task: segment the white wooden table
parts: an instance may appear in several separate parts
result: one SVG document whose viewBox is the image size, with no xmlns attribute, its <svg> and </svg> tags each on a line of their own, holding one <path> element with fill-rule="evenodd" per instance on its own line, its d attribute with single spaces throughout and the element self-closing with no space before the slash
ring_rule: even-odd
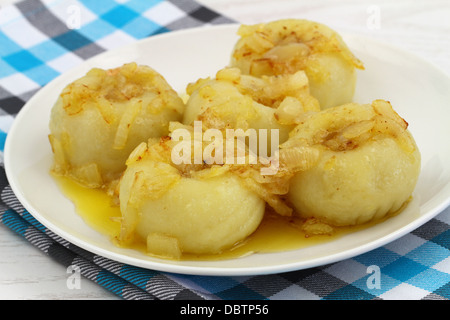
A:
<svg viewBox="0 0 450 320">
<path fill-rule="evenodd" d="M 254 23 L 284 18 L 305 18 L 327 24 L 339 32 L 359 34 L 377 38 L 410 51 L 430 61 L 447 73 L 450 74 L 450 8 L 450 0 L 405 0 L 393 1 L 357 0 L 347 1 L 341 5 L 339 1 L 327 0 L 305 1 L 293 0 L 197 0 L 205 5 L 241 23 Z M 14 234 L 4 226 L 0 224 L 0 299 L 118 299 L 113 295 L 87 279 L 82 279 L 80 288 L 70 290 L 67 285 L 69 274 L 66 269 Z M 0 0 L 0 7 L 14 1 L 15 0 Z"/>
</svg>

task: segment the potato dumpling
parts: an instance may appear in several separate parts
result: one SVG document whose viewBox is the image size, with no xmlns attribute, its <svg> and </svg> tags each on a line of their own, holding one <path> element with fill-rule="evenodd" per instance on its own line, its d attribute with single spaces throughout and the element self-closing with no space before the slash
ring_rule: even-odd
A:
<svg viewBox="0 0 450 320">
<path fill-rule="evenodd" d="M 320 109 L 317 99 L 309 94 L 308 80 L 302 70 L 294 74 L 259 78 L 247 75 L 242 75 L 240 70 L 236 68 L 225 68 L 218 71 L 215 78 L 200 79 L 196 82 L 189 84 L 186 91 L 189 97 L 186 103 L 186 109 L 184 114 L 183 123 L 191 126 L 195 120 L 202 121 L 203 127 L 218 129 L 267 129 L 268 143 L 270 147 L 271 129 L 278 129 L 280 144 L 288 139 L 289 133 L 295 126 L 297 118 L 300 114 L 309 111 L 316 111 Z"/>
<path fill-rule="evenodd" d="M 175 142 L 163 137 L 159 142 L 139 145 L 127 161 L 127 167 L 119 183 L 119 196 L 122 215 L 122 224 L 119 243 L 125 244 L 136 241 L 147 242 L 147 249 L 150 254 L 177 259 L 183 254 L 215 254 L 227 249 L 242 241 L 255 231 L 262 219 L 265 211 L 265 202 L 256 193 L 245 187 L 241 178 L 229 171 L 216 166 L 206 167 L 199 165 L 175 165 L 171 160 L 171 151 Z"/>
<path fill-rule="evenodd" d="M 345 226 L 361 224 L 372 220 L 381 218 L 400 209 L 410 198 L 415 187 L 420 170 L 420 153 L 412 136 L 407 128 L 408 124 L 393 110 L 389 102 L 382 100 L 376 100 L 371 104 L 363 105 L 352 103 L 328 109 L 311 115 L 295 128 L 285 146 L 308 145 L 320 151 L 320 156 L 315 166 L 297 173 L 291 180 L 288 198 L 298 215 L 307 218 L 315 218 L 334 226 Z"/>
<path fill-rule="evenodd" d="M 163 77 L 150 67 L 130 63 L 114 69 L 106 70 L 95 68 L 89 71 L 86 75 L 71 83 L 63 90 L 51 111 L 50 128 L 50 133 L 49 137 L 54 154 L 54 162 L 53 171 L 58 174 L 68 176 L 89 187 L 101 187 L 118 178 L 125 168 L 125 162 L 131 151 L 140 143 L 151 137 L 159 137 L 168 133 L 168 125 L 170 121 L 181 119 L 184 108 L 184 103 Z"/>
<path fill-rule="evenodd" d="M 243 73 L 256 76 L 269 75 L 291 74 L 303 69 L 309 80 L 311 94 L 319 100 L 322 109 L 351 102 L 353 97 L 356 84 L 356 69 L 363 69 L 363 65 L 351 52 L 339 34 L 327 26 L 312 21 L 297 19 L 284 19 L 265 23 L 250 25 L 242 25 L 238 31 L 239 38 L 233 50 L 230 66 L 241 68 Z"/>
</svg>

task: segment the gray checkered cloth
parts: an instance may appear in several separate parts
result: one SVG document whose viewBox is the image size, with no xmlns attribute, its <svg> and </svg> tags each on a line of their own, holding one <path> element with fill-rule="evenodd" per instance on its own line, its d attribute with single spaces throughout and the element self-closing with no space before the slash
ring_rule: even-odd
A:
<svg viewBox="0 0 450 320">
<path fill-rule="evenodd" d="M 120 297 L 127 299 L 173 300 L 178 299 L 216 299 L 220 300 L 243 299 L 287 299 L 334 299 L 448 299 L 450 295 L 449 223 L 450 213 L 448 209 L 418 229 L 394 242 L 359 256 L 329 265 L 286 273 L 256 276 L 236 277 L 222 277 L 170 274 L 123 264 L 86 251 L 59 237 L 35 220 L 16 198 L 9 185 L 0 160 L 0 221 L 9 228 L 45 253 L 65 266 L 77 267 L 84 276 Z M 114 1 L 110 0 L 94 1 L 59 0 L 47 1 L 27 0 L 0 8 L 0 151 L 3 152 L 4 142 L 14 118 L 29 98 L 50 81 L 71 68 L 100 53 L 160 33 L 210 24 L 227 23 L 231 20 L 191 0 Z M 380 286 L 369 286 L 371 271 L 375 264 L 381 273 Z M 71 19 L 76 12 L 82 20 Z"/>
</svg>

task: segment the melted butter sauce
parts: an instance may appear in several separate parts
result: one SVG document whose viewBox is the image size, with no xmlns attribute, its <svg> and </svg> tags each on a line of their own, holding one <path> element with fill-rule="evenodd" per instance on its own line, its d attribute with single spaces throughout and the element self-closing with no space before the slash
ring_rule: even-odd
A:
<svg viewBox="0 0 450 320">
<path fill-rule="evenodd" d="M 52 174 L 52 176 L 65 196 L 69 198 L 74 203 L 77 213 L 84 219 L 87 224 L 99 232 L 112 238 L 119 234 L 120 228 L 120 224 L 117 219 L 121 217 L 121 215 L 119 207 L 112 204 L 111 198 L 103 190 L 97 189 L 89 189 L 68 178 L 59 176 Z"/>
<path fill-rule="evenodd" d="M 200 255 L 186 254 L 182 256 L 181 260 L 199 260 L 208 261 L 230 259 L 246 256 L 256 253 L 261 253 L 280 252 L 289 250 L 293 250 L 328 242 L 336 239 L 346 234 L 365 229 L 389 218 L 389 216 L 379 221 L 369 223 L 357 226 L 334 228 L 333 234 L 308 236 L 305 232 L 301 230 L 301 223 L 300 219 L 282 217 L 274 213 L 267 212 L 260 225 L 254 233 L 241 243 L 237 244 L 232 248 L 221 253 L 212 255 Z M 95 230 L 107 236 L 115 243 L 114 239 L 119 235 L 120 229 L 120 219 L 121 215 L 119 207 L 113 204 L 110 197 L 103 190 L 86 188 L 68 178 L 53 175 L 63 193 L 74 203 L 77 213 L 84 219 L 87 224 Z M 144 243 L 135 243 L 128 248 L 138 250 L 148 255 L 150 255 L 146 252 Z"/>
</svg>

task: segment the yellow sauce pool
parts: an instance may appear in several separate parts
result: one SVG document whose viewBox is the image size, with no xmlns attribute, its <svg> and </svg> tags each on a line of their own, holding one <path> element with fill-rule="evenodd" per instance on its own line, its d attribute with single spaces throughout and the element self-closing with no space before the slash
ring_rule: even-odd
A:
<svg viewBox="0 0 450 320">
<path fill-rule="evenodd" d="M 267 212 L 262 222 L 256 231 L 242 243 L 237 244 L 231 249 L 219 254 L 211 255 L 198 255 L 186 254 L 182 256 L 181 260 L 220 260 L 236 258 L 249 255 L 255 253 L 261 253 L 278 252 L 298 249 L 334 240 L 346 234 L 367 228 L 379 222 L 379 221 L 353 227 L 335 228 L 334 232 L 330 235 L 316 235 L 308 237 L 299 227 L 301 222 L 293 218 L 287 218 Z M 104 190 L 96 189 L 91 189 L 84 187 L 70 179 L 64 177 L 54 176 L 54 177 L 63 193 L 74 203 L 77 213 L 84 219 L 87 224 L 97 231 L 109 237 L 113 242 L 120 232 L 120 224 L 119 220 L 121 215 L 119 207 L 113 204 L 111 199 Z M 131 246 L 131 249 L 139 250 L 145 253 L 145 243 L 136 243 Z"/>
</svg>

